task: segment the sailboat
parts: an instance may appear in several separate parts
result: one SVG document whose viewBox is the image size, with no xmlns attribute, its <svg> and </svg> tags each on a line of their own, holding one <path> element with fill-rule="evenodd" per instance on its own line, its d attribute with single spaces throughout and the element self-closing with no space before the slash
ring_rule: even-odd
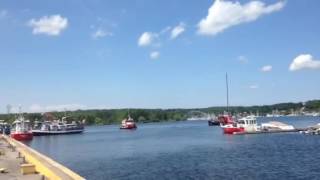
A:
<svg viewBox="0 0 320 180">
<path fill-rule="evenodd" d="M 233 134 L 235 132 L 243 132 L 245 128 L 237 127 L 236 123 L 233 119 L 231 115 L 229 113 L 229 93 L 228 76 L 226 72 L 226 81 L 227 99 L 227 114 L 220 116 L 221 121 L 222 121 L 221 125 L 220 125 L 223 130 L 223 133 L 226 134 Z"/>
</svg>

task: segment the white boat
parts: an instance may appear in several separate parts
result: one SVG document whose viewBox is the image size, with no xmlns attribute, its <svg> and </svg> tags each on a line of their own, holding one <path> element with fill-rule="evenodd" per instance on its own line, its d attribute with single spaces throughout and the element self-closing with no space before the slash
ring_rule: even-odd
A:
<svg viewBox="0 0 320 180">
<path fill-rule="evenodd" d="M 46 121 L 39 123 L 36 124 L 36 128 L 32 130 L 33 135 L 37 136 L 46 135 L 50 135 L 69 134 L 82 133 L 84 130 L 84 126 L 80 123 L 78 123 L 74 121 L 71 123 L 67 123 L 66 118 L 67 117 L 63 117 L 62 120 Z"/>
<path fill-rule="evenodd" d="M 261 125 L 261 129 L 266 130 L 293 130 L 295 129 L 294 126 L 286 124 L 281 122 L 275 121 L 271 121 L 267 123 L 262 123 Z"/>
</svg>

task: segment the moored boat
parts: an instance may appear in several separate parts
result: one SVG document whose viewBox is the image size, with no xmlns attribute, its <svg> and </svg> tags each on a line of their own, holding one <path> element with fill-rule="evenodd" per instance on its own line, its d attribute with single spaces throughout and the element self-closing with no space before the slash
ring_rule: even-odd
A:
<svg viewBox="0 0 320 180">
<path fill-rule="evenodd" d="M 32 130 L 33 135 L 37 136 L 50 135 L 70 134 L 82 133 L 84 131 L 84 127 L 82 123 L 77 122 L 73 121 L 70 123 L 67 122 L 67 117 L 63 117 L 61 120 L 57 120 L 40 122 L 35 123 L 35 129 Z"/>
<path fill-rule="evenodd" d="M 10 125 L 6 122 L 4 120 L 0 120 L 0 134 L 2 134 L 9 135 L 10 133 Z"/>
<path fill-rule="evenodd" d="M 211 126 L 219 126 L 220 124 L 220 122 L 219 121 L 215 119 L 212 119 L 208 121 L 208 125 Z"/>
<path fill-rule="evenodd" d="M 271 121 L 267 123 L 262 123 L 261 125 L 261 129 L 264 130 L 269 130 L 267 131 L 274 130 L 294 130 L 295 128 L 291 125 L 286 124 L 281 122 L 275 121 Z"/>
<path fill-rule="evenodd" d="M 33 135 L 31 130 L 30 123 L 29 121 L 24 119 L 24 118 L 21 113 L 17 119 L 13 122 L 11 130 L 10 137 L 19 141 L 26 141 L 31 140 L 33 139 Z"/>
</svg>

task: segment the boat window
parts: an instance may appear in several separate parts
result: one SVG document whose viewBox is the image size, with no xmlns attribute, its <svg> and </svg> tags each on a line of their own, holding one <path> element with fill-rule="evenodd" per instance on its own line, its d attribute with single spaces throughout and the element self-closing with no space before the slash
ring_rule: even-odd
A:
<svg viewBox="0 0 320 180">
<path fill-rule="evenodd" d="M 245 124 L 245 121 L 241 120 L 240 119 L 239 124 Z"/>
</svg>

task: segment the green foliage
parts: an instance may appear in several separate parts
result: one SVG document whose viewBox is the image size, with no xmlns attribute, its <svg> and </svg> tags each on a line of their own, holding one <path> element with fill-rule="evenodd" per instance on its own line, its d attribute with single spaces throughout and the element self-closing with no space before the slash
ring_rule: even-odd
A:
<svg viewBox="0 0 320 180">
<path fill-rule="evenodd" d="M 220 114 L 226 111 L 226 107 L 219 107 L 200 108 L 194 109 L 130 109 L 130 116 L 136 121 L 140 123 L 156 122 L 163 121 L 179 121 L 186 120 L 189 115 L 188 113 L 192 111 L 200 111 L 205 113 L 209 113 Z M 92 125 L 96 124 L 100 125 L 111 124 L 119 124 L 122 120 L 128 116 L 128 109 L 112 109 L 108 110 L 83 110 L 63 112 L 50 112 L 55 118 L 60 119 L 67 114 L 72 120 L 76 121 L 80 121 L 85 120 L 87 125 Z M 253 106 L 234 106 L 229 108 L 230 113 L 234 114 L 237 113 L 241 113 L 245 112 L 250 113 L 254 113 L 259 112 L 260 115 L 264 115 L 270 113 L 274 110 L 282 111 L 288 114 L 293 110 L 299 110 L 303 108 L 307 111 L 320 111 L 320 100 L 313 100 L 305 102 L 305 106 L 302 102 L 296 103 L 283 103 L 271 105 Z M 31 121 L 40 120 L 44 117 L 39 113 L 29 113 L 23 115 Z M 14 121 L 17 115 L 11 114 L 10 115 L 4 114 L 0 115 L 0 119 L 3 119 L 10 123 Z"/>
<path fill-rule="evenodd" d="M 306 108 L 311 110 L 320 111 L 320 100 L 310 100 L 312 101 L 307 101 L 305 104 L 305 106 Z"/>
</svg>

